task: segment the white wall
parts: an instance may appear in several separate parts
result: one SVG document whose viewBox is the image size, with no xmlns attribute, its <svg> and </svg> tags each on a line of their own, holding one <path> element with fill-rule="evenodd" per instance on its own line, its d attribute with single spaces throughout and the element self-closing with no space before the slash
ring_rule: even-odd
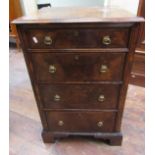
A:
<svg viewBox="0 0 155 155">
<path fill-rule="evenodd" d="M 129 11 L 134 14 L 138 14 L 137 13 L 139 2 L 139 0 L 110 0 L 110 5 L 118 6 Z"/>
<path fill-rule="evenodd" d="M 46 3 L 52 3 L 50 4 L 54 7 L 65 6 L 103 6 L 105 2 L 105 6 L 106 5 L 118 6 L 129 11 L 134 14 L 137 14 L 138 4 L 139 4 L 139 0 L 37 0 L 38 5 L 39 4 L 44 3 L 48 2 Z"/>
<path fill-rule="evenodd" d="M 37 0 L 38 5 L 39 4 L 44 3 L 52 3 L 50 4 L 54 7 L 67 6 L 103 6 L 104 2 L 104 0 Z"/>
<path fill-rule="evenodd" d="M 106 1 L 108 5 L 117 6 L 118 6 L 129 11 L 134 14 L 137 14 L 138 4 L 139 4 L 139 0 L 21 0 L 21 3 L 23 7 L 23 10 L 24 14 L 29 14 L 34 13 L 37 9 L 37 5 L 35 4 L 48 3 L 52 3 L 50 4 L 54 7 L 65 6 L 103 6 Z"/>
<path fill-rule="evenodd" d="M 38 8 L 37 10 L 37 1 L 35 0 L 20 0 L 22 8 L 24 15 L 27 15 L 32 14 L 36 12 L 37 12 Z"/>
</svg>

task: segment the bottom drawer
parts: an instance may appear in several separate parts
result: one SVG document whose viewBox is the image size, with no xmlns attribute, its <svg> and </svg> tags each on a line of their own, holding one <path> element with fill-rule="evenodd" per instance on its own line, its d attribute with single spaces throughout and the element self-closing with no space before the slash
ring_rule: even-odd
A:
<svg viewBox="0 0 155 155">
<path fill-rule="evenodd" d="M 47 120 L 50 131 L 55 131 L 60 132 L 64 131 L 69 132 L 111 132 L 114 130 L 114 126 L 115 120 L 116 112 L 77 112 L 73 111 L 75 112 L 46 112 Z"/>
</svg>

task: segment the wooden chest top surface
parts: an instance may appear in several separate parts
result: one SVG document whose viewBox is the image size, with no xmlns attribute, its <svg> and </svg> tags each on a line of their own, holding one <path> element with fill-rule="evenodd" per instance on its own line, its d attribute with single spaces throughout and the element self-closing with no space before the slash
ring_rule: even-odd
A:
<svg viewBox="0 0 155 155">
<path fill-rule="evenodd" d="M 13 23 L 18 24 L 23 24 L 42 23 L 78 23 L 101 22 L 115 23 L 124 22 L 143 22 L 144 19 L 142 17 L 138 17 L 125 10 L 114 7 L 56 7 L 54 8 L 46 8 L 39 10 L 33 14 L 26 16 L 21 17 L 15 20 Z"/>
</svg>

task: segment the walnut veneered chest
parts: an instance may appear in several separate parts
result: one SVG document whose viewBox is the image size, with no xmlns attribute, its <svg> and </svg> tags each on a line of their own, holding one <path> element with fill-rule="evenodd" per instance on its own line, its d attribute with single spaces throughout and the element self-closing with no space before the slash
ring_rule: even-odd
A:
<svg viewBox="0 0 155 155">
<path fill-rule="evenodd" d="M 21 17 L 15 21 L 22 46 L 25 59 L 31 80 L 35 96 L 43 127 L 42 135 L 44 142 L 51 142 L 60 137 L 66 137 L 71 135 L 90 136 L 103 139 L 108 139 L 111 145 L 120 145 L 122 140 L 121 127 L 121 123 L 125 99 L 127 89 L 134 51 L 135 50 L 140 22 L 144 22 L 142 18 L 131 15 L 124 11 L 114 8 L 95 8 L 54 8 L 40 11 L 36 14 L 29 17 Z"/>
</svg>

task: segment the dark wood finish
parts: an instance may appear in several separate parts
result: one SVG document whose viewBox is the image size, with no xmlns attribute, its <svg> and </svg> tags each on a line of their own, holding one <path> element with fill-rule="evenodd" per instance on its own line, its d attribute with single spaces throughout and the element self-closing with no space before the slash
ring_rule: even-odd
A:
<svg viewBox="0 0 155 155">
<path fill-rule="evenodd" d="M 107 27 L 98 29 L 92 28 L 88 29 L 88 27 L 80 29 L 78 27 L 73 29 L 69 28 L 63 29 L 65 28 L 50 28 L 50 29 L 46 27 L 46 26 L 41 29 L 36 29 L 36 27 L 29 29 L 25 29 L 23 34 L 25 34 L 27 45 L 28 48 L 33 49 L 53 49 L 76 48 L 114 48 L 121 47 L 119 48 L 127 47 L 129 30 L 128 28 L 119 28 L 115 29 L 111 28 L 111 29 Z M 102 40 L 104 36 L 110 36 L 111 40 L 111 44 L 107 45 L 103 44 Z M 46 45 L 44 42 L 46 36 L 50 37 L 52 39 L 52 43 L 50 45 Z M 36 40 L 33 40 L 34 36 L 37 40 L 37 43 Z"/>
<path fill-rule="evenodd" d="M 83 54 L 85 53 L 79 53 L 80 51 L 76 53 L 59 53 L 61 52 L 55 53 L 31 53 L 30 56 L 31 62 L 32 60 L 36 79 L 39 83 L 46 83 L 67 82 L 81 82 L 106 81 L 121 81 L 122 79 L 123 63 L 124 65 L 125 55 L 126 53 L 96 53 L 96 51 L 93 52 L 95 53 L 89 53 Z M 54 65 L 56 69 L 55 73 L 50 73 L 49 70 L 50 65 Z M 102 65 L 106 65 L 107 66 L 107 70 L 106 71 L 102 73 L 100 72 Z"/>
<path fill-rule="evenodd" d="M 132 72 L 141 74 L 145 74 L 145 62 L 144 53 L 140 52 L 137 51 L 134 56 L 134 62 L 132 68 Z"/>
<path fill-rule="evenodd" d="M 126 95 L 127 90 L 130 77 L 131 70 L 132 66 L 133 59 L 134 57 L 134 53 L 136 46 L 138 35 L 139 26 L 140 26 L 139 24 L 135 24 L 132 28 L 130 36 L 129 45 L 129 52 L 127 56 L 125 65 L 124 66 L 124 76 L 123 78 L 124 84 L 123 84 L 121 89 L 118 107 L 119 112 L 117 114 L 116 120 L 116 124 L 115 128 L 118 133 L 121 129 L 122 118 L 125 104 L 123 103 L 125 103 Z"/>
<path fill-rule="evenodd" d="M 94 112 L 96 111 L 90 112 L 75 112 L 77 111 L 71 112 L 60 112 L 56 111 L 58 112 L 46 112 L 48 124 L 49 126 L 49 130 L 54 132 L 112 132 L 114 128 L 115 117 L 116 113 L 112 112 Z M 103 122 L 103 126 L 100 126 L 99 128 L 98 124 L 100 121 Z M 59 121 L 63 121 L 63 125 L 61 126 L 59 125 Z"/>
<path fill-rule="evenodd" d="M 19 18 L 14 21 L 14 23 L 19 24 L 40 24 L 59 23 L 57 24 L 66 23 L 70 23 L 68 24 L 77 23 L 85 23 L 89 24 L 94 23 L 110 23 L 114 24 L 123 23 L 135 23 L 144 22 L 144 19 L 141 17 L 137 17 L 133 14 L 130 14 L 130 12 L 121 9 L 117 7 L 110 7 L 106 8 L 100 7 L 52 7 L 54 8 L 49 8 L 41 10 L 37 13 L 31 14 L 31 16 L 24 16 Z"/>
<path fill-rule="evenodd" d="M 37 110 L 36 103 L 34 99 L 29 77 L 28 77 L 22 53 L 17 51 L 19 49 L 11 48 L 9 53 L 10 57 L 10 86 L 10 91 L 9 95 L 10 101 L 10 108 L 9 106 L 10 114 L 10 129 L 9 127 L 10 133 L 9 139 L 10 143 L 9 150 L 10 148 L 10 155 L 14 155 L 23 154 L 29 155 L 33 154 L 42 155 L 52 154 L 54 152 L 54 155 L 66 154 L 70 155 L 77 154 L 82 154 L 83 151 L 87 154 L 92 154 L 101 155 L 99 154 L 106 155 L 112 154 L 115 155 L 117 151 L 119 155 L 120 154 L 127 155 L 133 154 L 140 155 L 145 155 L 145 118 L 144 120 L 145 112 L 145 88 L 133 85 L 129 85 L 125 106 L 122 127 L 124 137 L 123 144 L 120 150 L 120 147 L 111 147 L 103 143 L 105 142 L 109 142 L 103 139 L 103 132 L 101 137 L 96 137 L 96 140 L 93 138 L 95 134 L 99 136 L 99 134 L 95 133 L 90 133 L 90 135 L 84 133 L 81 137 L 76 133 L 67 137 L 58 139 L 58 137 L 55 137 L 56 142 L 54 145 L 51 143 L 43 143 L 42 139 L 40 134 L 42 129 L 39 116 Z M 108 134 L 104 132 L 104 136 L 108 136 Z M 111 132 L 110 135 L 115 136 Z M 59 136 L 62 135 L 59 131 Z M 110 136 L 105 138 L 107 139 L 111 137 Z M 73 149 L 67 149 L 71 147 Z M 50 139 L 50 134 L 48 134 Z M 118 138 L 118 134 L 116 134 Z"/>
<path fill-rule="evenodd" d="M 39 14 L 34 17 L 21 18 L 16 20 L 16 22 L 23 49 L 26 62 L 30 76 L 40 115 L 43 127 L 42 135 L 44 142 L 54 142 L 55 138 L 67 137 L 71 135 L 92 136 L 95 138 L 108 139 L 111 145 L 121 145 L 122 140 L 121 127 L 121 123 L 123 112 L 126 93 L 127 90 L 134 52 L 136 46 L 140 23 L 144 19 L 131 16 L 125 12 L 109 8 L 104 16 L 104 9 L 98 8 L 89 8 L 82 9 L 75 8 L 68 11 L 73 12 L 72 17 L 63 10 L 59 12 L 53 8 L 49 13 L 49 17 L 44 16 L 49 12 Z M 42 43 L 42 39 L 47 32 L 59 41 L 54 43 L 54 47 L 46 48 Z M 112 42 L 108 42 L 109 46 L 101 46 L 101 36 L 108 35 L 112 38 Z M 38 39 L 40 35 L 41 44 L 33 45 L 32 40 Z M 104 92 L 100 98 L 101 105 L 97 100 L 99 94 Z M 47 38 L 46 44 L 51 44 L 51 38 Z M 83 15 L 77 14 L 77 10 L 83 12 Z M 53 65 L 51 70 L 49 74 L 49 65 Z M 102 71 L 102 75 L 100 70 L 102 64 L 104 65 Z M 60 101 L 56 103 L 53 102 L 53 94 L 55 101 Z M 36 38 L 31 38 L 34 34 L 35 31 Z M 79 40 L 74 39 L 79 35 Z M 66 35 L 67 31 L 72 32 Z"/>
<path fill-rule="evenodd" d="M 137 52 L 139 51 L 136 51 L 134 56 L 134 60 L 131 73 L 130 82 L 132 84 L 140 86 L 145 87 L 145 53 L 141 51 Z"/>
<path fill-rule="evenodd" d="M 78 132 L 54 132 L 43 130 L 42 133 L 42 137 L 44 142 L 47 143 L 54 143 L 56 139 L 65 138 L 74 136 L 75 138 L 75 136 L 92 137 L 98 140 L 101 140 L 112 146 L 120 146 L 122 143 L 122 137 L 123 139 L 122 133 L 118 132 L 109 132 L 111 133 L 105 132 L 84 132 L 86 133 Z"/>
<path fill-rule="evenodd" d="M 145 76 L 143 74 L 131 73 L 130 82 L 130 84 L 137 85 L 138 86 L 145 87 Z"/>
<path fill-rule="evenodd" d="M 134 58 L 134 60 L 131 74 L 130 79 L 130 83 L 136 85 L 140 86 L 145 87 L 145 23 L 141 23 L 140 26 L 138 41 L 138 42 L 135 53 Z M 143 17 L 145 17 L 145 0 L 140 0 L 139 3 L 139 5 L 137 15 Z"/>
<path fill-rule="evenodd" d="M 137 47 L 137 50 L 140 50 L 145 51 L 145 23 L 141 23 L 140 26 L 139 35 Z M 138 13 L 137 11 L 137 16 L 144 17 L 145 19 L 145 0 L 140 0 L 139 2 Z"/>
<path fill-rule="evenodd" d="M 86 84 L 78 85 L 80 84 L 74 85 L 70 85 L 72 84 L 67 85 L 64 84 L 60 85 L 50 85 L 52 86 L 47 85 L 43 85 L 39 86 L 40 94 L 44 108 L 49 109 L 96 109 L 116 109 L 117 107 L 117 103 L 119 95 L 119 92 L 121 85 L 107 84 L 97 84 L 99 85 L 93 84 L 95 85 Z M 99 99 L 100 95 L 104 95 L 105 98 L 104 101 L 99 101 Z M 59 95 L 60 96 L 60 100 L 59 101 L 55 101 L 55 95 Z"/>
</svg>

